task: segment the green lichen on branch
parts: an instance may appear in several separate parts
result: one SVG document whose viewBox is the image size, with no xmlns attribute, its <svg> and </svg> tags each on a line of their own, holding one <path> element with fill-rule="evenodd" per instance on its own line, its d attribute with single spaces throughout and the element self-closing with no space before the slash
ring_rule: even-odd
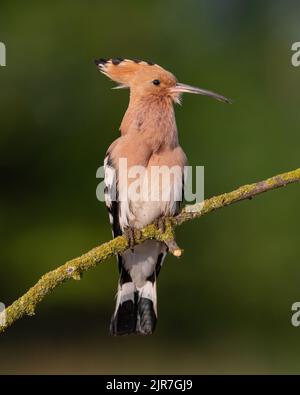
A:
<svg viewBox="0 0 300 395">
<path fill-rule="evenodd" d="M 175 219 L 174 224 L 179 225 L 186 221 L 205 215 L 215 210 L 243 200 L 250 199 L 265 192 L 285 186 L 291 183 L 300 182 L 300 168 L 295 170 L 277 175 L 266 180 L 251 184 L 245 185 L 233 191 L 216 196 L 196 204 L 186 206 Z"/>
<path fill-rule="evenodd" d="M 0 315 L 0 332 L 2 332 L 10 326 L 16 321 L 25 315 L 34 315 L 37 304 L 42 301 L 44 297 L 65 281 L 72 279 L 79 280 L 83 273 L 88 270 L 116 254 L 122 254 L 128 247 L 128 241 L 124 236 L 120 236 L 99 246 L 80 256 L 67 262 L 63 265 L 54 270 L 49 272 L 41 277 L 39 281 L 22 296 L 5 309 Z M 153 224 L 148 226 L 141 231 L 135 233 L 135 243 L 139 244 L 148 239 L 155 239 L 159 241 L 165 242 L 171 252 L 176 256 L 181 256 L 182 250 L 176 245 L 174 234 L 174 228 L 189 220 L 202 216 L 220 208 L 225 207 L 236 202 L 251 198 L 267 191 L 300 181 L 300 167 L 299 169 L 278 175 L 263 181 L 243 186 L 231 192 L 222 194 L 208 199 L 201 203 L 186 206 L 177 216 L 166 220 L 166 227 L 164 233 Z"/>
</svg>

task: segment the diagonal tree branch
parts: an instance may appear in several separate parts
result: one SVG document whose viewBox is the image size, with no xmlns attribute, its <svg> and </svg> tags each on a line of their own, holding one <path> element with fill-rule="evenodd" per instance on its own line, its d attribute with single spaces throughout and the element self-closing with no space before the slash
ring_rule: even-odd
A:
<svg viewBox="0 0 300 395">
<path fill-rule="evenodd" d="M 115 254 L 122 253 L 129 247 L 127 239 L 123 236 L 120 236 L 95 248 L 83 255 L 67 262 L 63 265 L 54 270 L 49 272 L 41 277 L 39 281 L 22 296 L 5 309 L 0 315 L 0 332 L 2 332 L 16 321 L 25 315 L 34 315 L 37 304 L 42 301 L 44 297 L 61 284 L 66 281 L 72 279 L 79 280 L 84 272 L 104 261 Z M 197 203 L 193 205 L 187 205 L 176 217 L 170 218 L 166 221 L 166 228 L 164 232 L 160 230 L 153 224 L 136 233 L 136 238 L 135 243 L 139 244 L 148 239 L 154 239 L 165 242 L 168 245 L 170 252 L 177 256 L 182 255 L 182 250 L 177 246 L 174 236 L 174 228 L 179 225 L 185 222 L 202 216 L 220 208 L 225 207 L 236 202 L 251 198 L 262 193 L 300 181 L 300 168 L 293 171 L 277 175 L 266 180 L 248 185 L 243 186 L 231 192 L 222 194 L 208 199 L 201 203 Z"/>
</svg>

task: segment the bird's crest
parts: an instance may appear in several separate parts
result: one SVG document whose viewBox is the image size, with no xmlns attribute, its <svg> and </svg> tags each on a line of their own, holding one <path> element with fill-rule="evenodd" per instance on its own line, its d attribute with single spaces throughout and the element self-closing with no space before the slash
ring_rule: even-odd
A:
<svg viewBox="0 0 300 395">
<path fill-rule="evenodd" d="M 119 58 L 105 59 L 102 58 L 95 60 L 96 66 L 97 65 L 100 72 L 101 72 L 112 80 L 120 84 L 117 88 L 127 87 L 133 82 L 141 78 L 146 78 L 157 74 L 158 75 L 162 73 L 167 74 L 171 74 L 160 66 L 152 62 L 135 59 L 127 59 Z"/>
</svg>

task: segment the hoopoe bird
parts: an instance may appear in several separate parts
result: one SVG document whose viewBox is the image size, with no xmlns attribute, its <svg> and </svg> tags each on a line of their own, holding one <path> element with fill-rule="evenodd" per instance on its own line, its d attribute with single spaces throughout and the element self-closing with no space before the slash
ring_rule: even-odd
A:
<svg viewBox="0 0 300 395">
<path fill-rule="evenodd" d="M 181 96 L 184 92 L 209 96 L 223 102 L 231 102 L 226 98 L 213 92 L 177 82 L 175 76 L 158 65 L 145 61 L 115 58 L 111 59 L 100 59 L 95 61 L 99 71 L 118 84 L 117 88 L 130 88 L 130 98 L 129 105 L 120 126 L 121 136 L 114 141 L 108 149 L 104 162 L 105 201 L 107 206 L 114 237 L 124 234 L 130 239 L 133 229 L 141 229 L 151 223 L 163 224 L 164 217 L 174 216 L 178 213 L 182 197 L 184 168 L 187 164 L 187 158 L 179 143 L 173 103 L 180 103 Z M 168 248 L 164 243 L 154 240 L 147 240 L 143 243 L 133 246 L 117 257 L 120 275 L 115 310 L 111 320 L 110 331 L 112 335 L 137 334 L 151 334 L 155 329 L 157 318 L 156 282 Z M 151 189 L 137 199 L 130 193 L 129 188 L 125 194 L 123 190 L 127 184 L 132 185 L 134 177 L 128 177 L 130 170 L 136 166 L 144 168 L 149 182 L 151 169 L 158 166 L 170 169 L 175 166 L 181 170 L 181 176 L 171 176 L 171 185 L 166 191 L 167 197 L 156 199 L 148 199 Z M 128 173 L 123 175 L 121 159 L 126 161 Z M 166 188 L 160 180 L 157 187 L 161 193 Z M 141 183 L 139 188 L 144 188 L 146 183 Z"/>
</svg>

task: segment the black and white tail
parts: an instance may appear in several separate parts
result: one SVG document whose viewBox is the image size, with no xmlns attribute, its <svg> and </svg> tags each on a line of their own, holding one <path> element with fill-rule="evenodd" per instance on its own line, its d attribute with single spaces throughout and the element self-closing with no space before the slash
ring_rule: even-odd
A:
<svg viewBox="0 0 300 395">
<path fill-rule="evenodd" d="M 155 328 L 157 319 L 156 294 L 156 274 L 154 273 L 151 279 L 147 280 L 143 286 L 139 288 L 136 287 L 130 278 L 130 275 L 123 269 L 121 269 L 115 312 L 114 313 L 111 321 L 110 332 L 113 335 L 138 334 L 148 335 L 153 333 Z"/>
</svg>

